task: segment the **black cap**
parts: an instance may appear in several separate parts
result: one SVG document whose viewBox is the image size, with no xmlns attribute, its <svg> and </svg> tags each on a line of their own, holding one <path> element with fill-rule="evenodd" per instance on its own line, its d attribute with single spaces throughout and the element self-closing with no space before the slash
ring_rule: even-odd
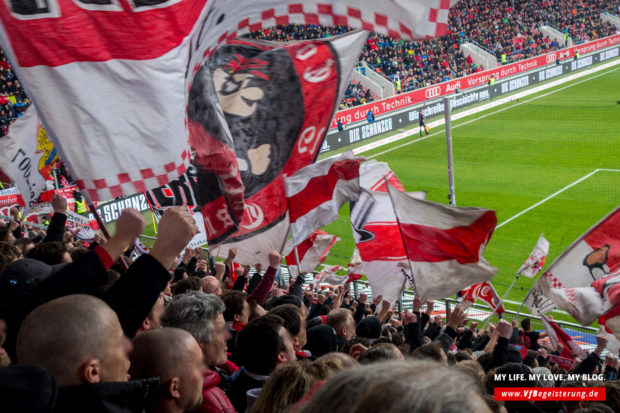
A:
<svg viewBox="0 0 620 413">
<path fill-rule="evenodd" d="M 379 319 L 375 316 L 370 316 L 363 319 L 358 325 L 356 329 L 356 336 L 360 337 L 364 337 L 368 339 L 376 339 L 380 338 L 382 330 L 382 325 Z"/>
<path fill-rule="evenodd" d="M 338 341 L 336 332 L 331 326 L 325 325 L 319 325 L 308 329 L 306 333 L 307 337 L 307 342 L 304 348 L 310 351 L 313 357 L 319 357 L 330 352 L 335 352 L 338 348 Z"/>
<path fill-rule="evenodd" d="M 49 277 L 55 269 L 51 266 L 38 260 L 28 258 L 24 258 L 16 261 L 8 265 L 0 274 L 0 298 L 8 298 L 22 295 L 28 292 L 41 281 Z"/>
</svg>

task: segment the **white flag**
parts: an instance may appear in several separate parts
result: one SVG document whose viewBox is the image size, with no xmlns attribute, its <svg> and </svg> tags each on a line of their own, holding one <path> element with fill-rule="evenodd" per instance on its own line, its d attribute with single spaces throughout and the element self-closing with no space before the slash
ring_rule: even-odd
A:
<svg viewBox="0 0 620 413">
<path fill-rule="evenodd" d="M 543 235 L 541 234 L 534 249 L 530 255 L 516 273 L 519 275 L 523 275 L 529 278 L 533 278 L 541 271 L 545 264 L 548 255 L 549 247 L 549 242 L 545 239 Z"/>
</svg>

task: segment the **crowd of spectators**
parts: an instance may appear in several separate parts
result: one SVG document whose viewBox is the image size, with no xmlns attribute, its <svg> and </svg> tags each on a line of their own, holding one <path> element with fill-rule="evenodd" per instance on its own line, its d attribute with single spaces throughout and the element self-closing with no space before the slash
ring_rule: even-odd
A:
<svg viewBox="0 0 620 413">
<path fill-rule="evenodd" d="M 370 90 L 365 88 L 359 83 L 351 81 L 348 87 L 340 104 L 339 109 L 344 109 L 372 102 L 377 98 Z"/>
<path fill-rule="evenodd" d="M 25 109 L 30 103 L 19 81 L 16 77 L 12 67 L 8 61 L 3 51 L 0 48 L 0 136 L 6 135 L 11 124 L 24 113 Z"/>
<path fill-rule="evenodd" d="M 504 54 L 506 62 L 524 59 L 565 47 L 566 39 L 552 39 L 542 33 L 539 26 L 549 24 L 572 38 L 574 42 L 579 43 L 611 35 L 617 31 L 616 27 L 601 20 L 601 11 L 617 12 L 620 5 L 617 0 L 610 2 L 599 0 L 545 0 L 541 2 L 534 0 L 461 0 L 450 10 L 448 34 L 438 39 L 417 41 L 407 41 L 371 33 L 359 59 L 376 71 L 382 73 L 395 83 L 396 92 L 400 93 L 446 81 L 484 70 L 483 66 L 475 63 L 469 55 L 465 56 L 460 50 L 460 42 L 473 41 L 491 53 L 501 62 Z M 298 25 L 287 25 L 274 27 L 250 33 L 251 38 L 279 41 L 300 40 L 327 37 L 344 33 L 349 30 L 346 26 Z M 363 102 L 350 100 L 341 106 L 347 107 Z"/>
<path fill-rule="evenodd" d="M 596 348 L 588 354 L 551 346 L 540 340 L 544 334 L 533 330 L 530 319 L 497 322 L 481 329 L 475 320 L 468 320 L 460 305 L 451 310 L 447 318 L 435 311 L 434 302 L 414 298 L 412 307 L 400 313 L 383 297 L 354 296 L 349 285 L 305 285 L 304 276 L 275 282 L 282 256 L 273 250 L 269 254 L 268 268 L 233 265 L 237 250 L 231 248 L 226 261 L 216 262 L 201 250 L 184 249 L 197 230 L 191 214 L 180 206 L 166 210 L 160 222 L 157 238 L 151 250 L 132 261 L 123 252 L 144 229 L 145 223 L 138 210 L 125 209 L 117 221 L 115 234 L 107 241 L 99 239 L 84 249 L 65 227 L 67 202 L 55 195 L 51 202 L 54 213 L 45 234 L 28 234 L 18 214 L 0 227 L 0 346 L 0 405 L 4 411 L 28 413 L 82 411 L 105 412 L 226 412 L 274 413 L 399 411 L 404 412 L 620 412 L 619 360 L 611 354 L 601 358 L 608 340 L 599 335 Z M 525 387 L 543 389 L 551 387 L 604 388 L 605 401 L 497 401 L 493 395 L 496 387 Z M 567 372 L 589 376 L 568 380 Z"/>
</svg>

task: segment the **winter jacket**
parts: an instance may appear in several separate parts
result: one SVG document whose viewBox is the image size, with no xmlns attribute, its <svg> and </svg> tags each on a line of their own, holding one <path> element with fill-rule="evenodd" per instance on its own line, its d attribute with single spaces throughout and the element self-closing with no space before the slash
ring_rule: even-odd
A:
<svg viewBox="0 0 620 413">
<path fill-rule="evenodd" d="M 208 370 L 205 374 L 202 394 L 203 399 L 199 407 L 194 411 L 201 413 L 234 413 L 236 411 L 231 402 L 226 395 L 223 390 L 218 387 L 221 380 L 220 376 L 216 371 Z"/>
</svg>

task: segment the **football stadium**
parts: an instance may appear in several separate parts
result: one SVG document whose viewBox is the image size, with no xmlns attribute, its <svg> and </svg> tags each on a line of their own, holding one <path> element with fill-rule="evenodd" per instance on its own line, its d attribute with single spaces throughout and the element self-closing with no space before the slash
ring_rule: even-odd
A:
<svg viewBox="0 0 620 413">
<path fill-rule="evenodd" d="M 620 408 L 620 0 L 403 0 L 377 3 L 366 0 L 302 1 L 128 0 L 12 0 L 0 3 L 0 411 L 12 412 L 212 412 L 217 413 L 394 412 L 619 412 Z"/>
</svg>

